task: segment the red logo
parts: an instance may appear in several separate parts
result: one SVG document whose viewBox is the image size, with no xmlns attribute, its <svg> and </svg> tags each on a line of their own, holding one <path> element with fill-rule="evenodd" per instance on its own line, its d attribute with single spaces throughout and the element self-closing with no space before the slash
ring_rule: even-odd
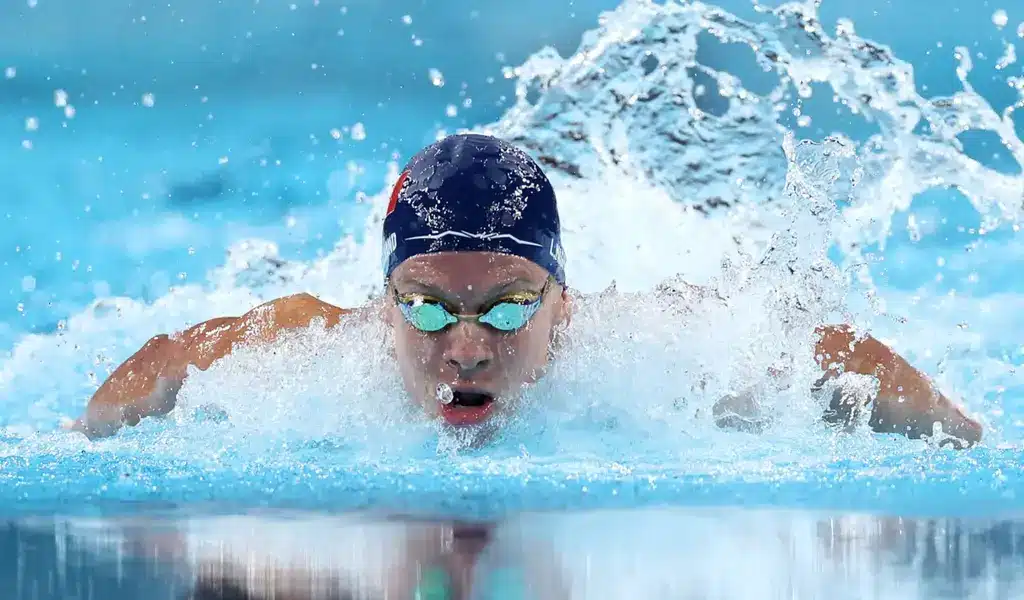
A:
<svg viewBox="0 0 1024 600">
<path fill-rule="evenodd" d="M 385 216 L 390 215 L 396 207 L 398 199 L 403 189 L 410 171 L 403 171 L 399 177 L 392 191 Z"/>
</svg>

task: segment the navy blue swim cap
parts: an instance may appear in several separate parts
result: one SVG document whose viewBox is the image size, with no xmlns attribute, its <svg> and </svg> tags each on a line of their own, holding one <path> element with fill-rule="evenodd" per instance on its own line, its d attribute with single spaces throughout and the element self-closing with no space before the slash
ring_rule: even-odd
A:
<svg viewBox="0 0 1024 600">
<path fill-rule="evenodd" d="M 500 139 L 480 134 L 461 134 L 450 136 L 423 149 L 411 159 L 399 177 L 392 192 L 383 226 L 383 265 L 385 280 L 404 260 L 417 255 L 456 251 L 480 251 L 510 254 L 530 260 L 549 271 L 559 283 L 565 284 L 564 263 L 565 257 L 560 238 L 560 221 L 553 187 L 537 163 L 522 150 Z"/>
</svg>

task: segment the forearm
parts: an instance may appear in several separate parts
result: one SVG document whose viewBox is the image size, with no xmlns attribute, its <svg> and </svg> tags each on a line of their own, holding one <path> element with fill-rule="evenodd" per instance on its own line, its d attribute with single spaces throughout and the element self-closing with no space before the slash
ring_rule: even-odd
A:
<svg viewBox="0 0 1024 600">
<path fill-rule="evenodd" d="M 944 432 L 972 444 L 981 439 L 981 426 L 968 418 L 958 406 L 936 389 L 928 377 L 884 344 L 869 336 L 858 337 L 848 326 L 819 327 L 820 340 L 816 347 L 816 358 L 828 378 L 843 372 L 873 376 L 878 380 L 878 392 L 871 409 L 870 425 L 876 432 L 901 433 L 913 439 L 932 435 L 935 424 L 940 424 Z"/>
<path fill-rule="evenodd" d="M 135 425 L 144 417 L 166 414 L 173 408 L 176 396 L 184 381 L 186 370 L 185 365 L 176 364 L 181 354 L 178 341 L 164 335 L 153 338 L 134 355 L 119 366 L 96 391 L 90 400 L 84 413 L 74 427 L 92 438 L 112 435 L 124 424 Z"/>
<path fill-rule="evenodd" d="M 280 332 L 308 326 L 313 318 L 324 318 L 328 327 L 334 327 L 348 311 L 325 303 L 307 294 L 298 294 L 263 303 L 240 317 L 224 317 L 208 320 L 171 337 L 163 335 L 155 337 L 117 369 L 94 394 L 83 416 L 71 426 L 93 438 L 113 434 L 124 424 L 134 425 L 144 417 L 165 414 L 174 408 L 177 395 L 184 382 L 190 366 L 204 371 L 216 361 L 227 356 L 239 346 L 272 342 Z"/>
<path fill-rule="evenodd" d="M 226 338 L 237 319 L 229 317 L 205 322 L 172 336 L 160 335 L 153 338 L 113 372 L 92 396 L 84 414 L 72 427 L 92 438 L 113 435 L 123 424 L 136 425 L 142 418 L 167 414 L 174 408 L 177 396 L 186 378 L 190 365 L 204 370 L 214 361 L 230 352 L 232 343 Z"/>
</svg>

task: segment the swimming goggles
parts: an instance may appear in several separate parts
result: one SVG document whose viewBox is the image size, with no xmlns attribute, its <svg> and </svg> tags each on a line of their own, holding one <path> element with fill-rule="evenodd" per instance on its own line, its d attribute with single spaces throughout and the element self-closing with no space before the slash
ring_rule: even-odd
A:
<svg viewBox="0 0 1024 600">
<path fill-rule="evenodd" d="M 503 332 L 511 332 L 523 328 L 538 311 L 552 279 L 549 277 L 540 292 L 518 292 L 500 297 L 479 314 L 465 315 L 455 313 L 445 306 L 442 300 L 422 294 L 411 293 L 399 295 L 395 289 L 395 299 L 406 320 L 415 328 L 424 332 L 438 332 L 461 320 L 474 320 Z"/>
</svg>

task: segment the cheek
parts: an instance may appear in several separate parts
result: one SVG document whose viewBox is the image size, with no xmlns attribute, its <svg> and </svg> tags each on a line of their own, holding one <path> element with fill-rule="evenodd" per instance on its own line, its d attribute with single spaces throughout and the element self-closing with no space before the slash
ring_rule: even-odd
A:
<svg viewBox="0 0 1024 600">
<path fill-rule="evenodd" d="M 549 336 L 549 329 L 545 327 L 534 327 L 509 340 L 508 355 L 510 360 L 517 365 L 526 370 L 537 368 L 543 365 L 546 361 L 548 356 Z"/>
<path fill-rule="evenodd" d="M 423 372 L 438 362 L 438 358 L 442 353 L 441 343 L 436 339 L 422 334 L 406 326 L 399 326 L 395 333 L 396 355 L 403 373 L 406 377 L 421 378 Z"/>
</svg>

